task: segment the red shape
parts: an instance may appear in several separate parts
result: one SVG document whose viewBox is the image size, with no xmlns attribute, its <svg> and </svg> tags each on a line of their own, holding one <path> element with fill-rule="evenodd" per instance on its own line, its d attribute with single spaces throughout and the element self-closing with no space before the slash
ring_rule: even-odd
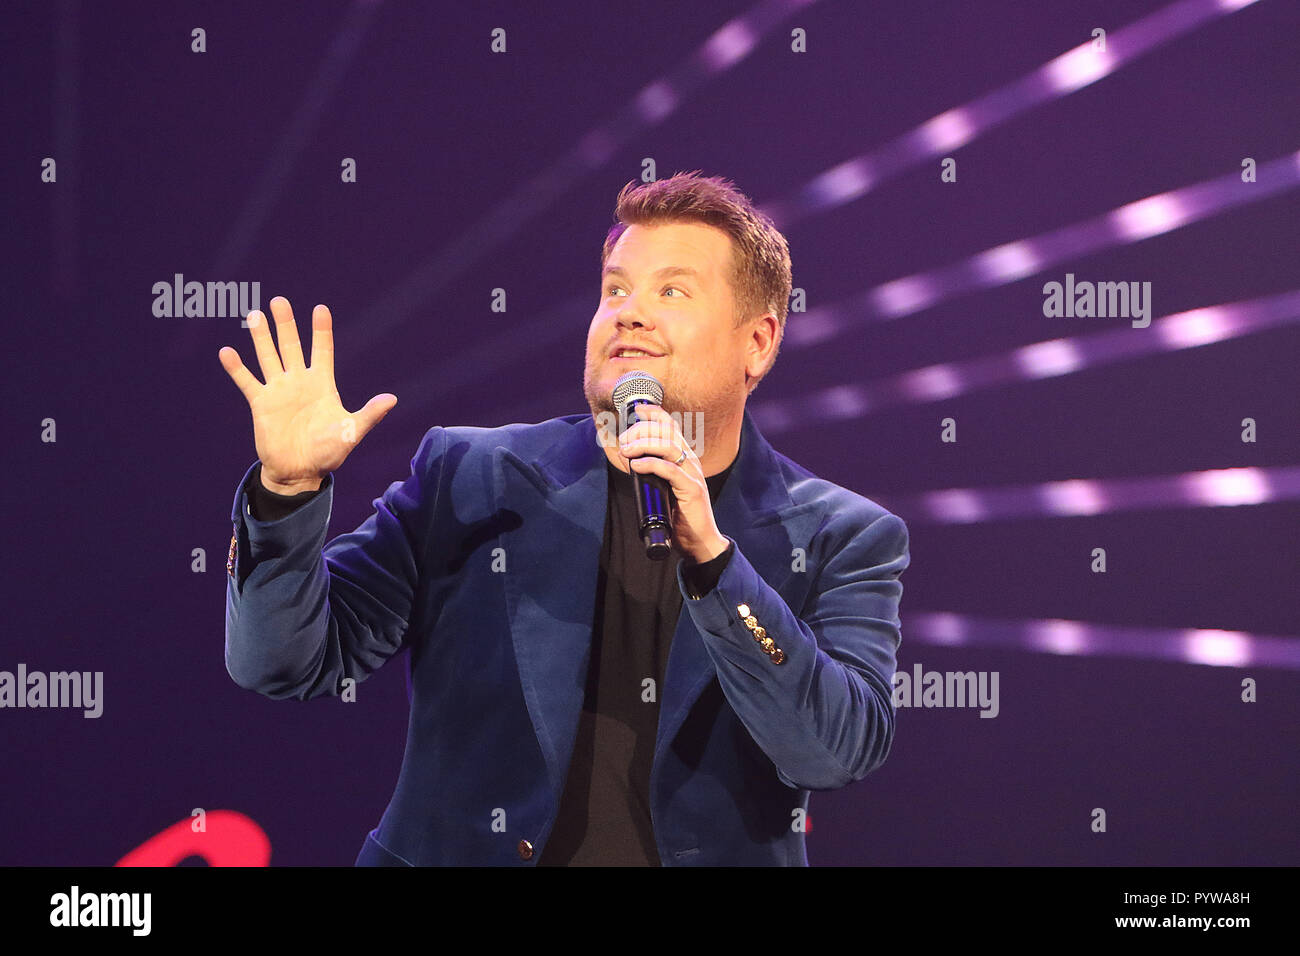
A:
<svg viewBox="0 0 1300 956">
<path fill-rule="evenodd" d="M 192 818 L 183 819 L 165 829 L 122 857 L 115 866 L 144 867 L 175 866 L 187 857 L 200 856 L 211 866 L 265 867 L 269 865 L 271 846 L 268 836 L 254 820 L 236 811 L 216 810 L 206 814 L 206 831 L 196 832 L 191 829 Z"/>
</svg>

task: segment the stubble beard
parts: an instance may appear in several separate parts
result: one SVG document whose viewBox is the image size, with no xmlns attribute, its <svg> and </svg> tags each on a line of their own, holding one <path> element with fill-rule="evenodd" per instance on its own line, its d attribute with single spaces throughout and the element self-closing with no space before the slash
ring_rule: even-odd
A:
<svg viewBox="0 0 1300 956">
<path fill-rule="evenodd" d="M 612 385 L 606 390 L 600 380 L 603 363 L 599 363 L 594 367 L 589 363 L 584 366 L 584 395 L 593 414 L 598 415 L 602 412 L 619 413 L 612 399 Z M 673 375 L 661 376 L 655 375 L 656 379 L 664 386 L 665 396 L 662 406 L 668 413 L 703 410 L 694 406 L 692 396 L 684 395 L 682 388 Z M 626 371 L 635 371 L 633 367 Z"/>
<path fill-rule="evenodd" d="M 729 422 L 733 411 L 724 395 L 695 395 L 686 390 L 670 375 L 660 380 L 665 389 L 665 400 L 662 407 L 671 414 L 675 412 L 702 416 L 699 423 L 703 426 L 703 434 L 696 434 L 696 441 L 703 441 L 706 447 Z M 612 389 L 602 389 L 599 379 L 601 369 L 599 363 L 594 369 L 589 365 L 584 365 L 584 394 L 594 417 L 599 421 L 602 414 L 612 415 L 616 421 L 620 413 L 612 399 Z"/>
</svg>

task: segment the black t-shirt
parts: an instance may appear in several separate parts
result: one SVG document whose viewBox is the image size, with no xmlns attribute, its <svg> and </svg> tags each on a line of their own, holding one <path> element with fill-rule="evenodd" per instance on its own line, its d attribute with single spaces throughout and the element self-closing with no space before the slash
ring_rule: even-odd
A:
<svg viewBox="0 0 1300 956">
<path fill-rule="evenodd" d="M 557 818 L 543 849 L 538 865 L 660 866 L 651 818 L 649 788 L 666 667 L 683 600 L 675 573 L 681 558 L 675 550 L 665 561 L 648 559 L 638 531 L 638 515 L 632 477 L 607 462 L 610 490 L 593 617 L 593 636 L 584 701 L 566 783 Z M 688 583 L 698 595 L 706 593 L 716 584 L 730 557 L 731 547 L 712 561 L 690 567 Z M 732 467 L 706 480 L 714 502 Z"/>
<path fill-rule="evenodd" d="M 681 556 L 675 551 L 663 561 L 649 560 L 638 532 L 638 517 L 632 477 L 607 462 L 609 495 L 593 614 L 593 634 L 583 705 L 565 787 L 555 822 L 537 865 L 660 865 L 649 806 L 649 785 L 667 662 L 683 599 L 675 575 Z M 279 520 L 318 494 L 319 490 L 287 496 L 271 492 L 260 483 L 260 466 L 251 474 L 247 487 L 250 511 L 257 520 Z M 711 561 L 691 565 L 684 573 L 690 592 L 703 596 L 716 585 L 734 550 L 732 546 Z M 715 503 L 735 462 L 721 473 L 706 478 L 711 500 Z"/>
</svg>

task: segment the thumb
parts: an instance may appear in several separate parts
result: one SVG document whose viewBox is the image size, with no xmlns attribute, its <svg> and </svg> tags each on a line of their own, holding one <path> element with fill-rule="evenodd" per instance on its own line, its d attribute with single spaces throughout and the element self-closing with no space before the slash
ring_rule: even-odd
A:
<svg viewBox="0 0 1300 956">
<path fill-rule="evenodd" d="M 390 393 L 382 393 L 373 397 L 359 410 L 353 415 L 358 430 L 357 441 L 362 438 L 380 422 L 397 403 L 397 397 Z"/>
</svg>

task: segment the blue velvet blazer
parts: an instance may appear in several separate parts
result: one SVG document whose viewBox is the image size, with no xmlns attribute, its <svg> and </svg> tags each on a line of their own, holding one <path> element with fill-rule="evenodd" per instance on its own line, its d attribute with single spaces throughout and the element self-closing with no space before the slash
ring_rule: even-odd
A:
<svg viewBox="0 0 1300 956">
<path fill-rule="evenodd" d="M 425 434 L 404 481 L 392 483 L 359 528 L 325 543 L 334 484 L 286 517 L 266 523 L 250 517 L 242 482 L 234 503 L 226 612 L 225 666 L 237 685 L 276 699 L 338 695 L 349 677 L 359 683 L 396 653 L 409 649 L 410 717 L 402 768 L 390 803 L 359 851 L 358 865 L 536 865 L 558 811 L 584 694 L 607 498 L 606 462 L 590 413 L 504 427 L 434 427 Z M 810 791 L 839 788 L 879 768 L 891 749 L 895 725 L 891 690 L 900 635 L 901 574 L 911 561 L 905 522 L 871 500 L 817 477 L 772 449 L 745 411 L 737 463 L 714 507 L 717 525 L 736 547 L 715 589 L 692 600 L 678 571 L 684 600 L 663 681 L 650 796 L 654 832 L 663 865 L 807 865 L 804 824 Z"/>
</svg>

